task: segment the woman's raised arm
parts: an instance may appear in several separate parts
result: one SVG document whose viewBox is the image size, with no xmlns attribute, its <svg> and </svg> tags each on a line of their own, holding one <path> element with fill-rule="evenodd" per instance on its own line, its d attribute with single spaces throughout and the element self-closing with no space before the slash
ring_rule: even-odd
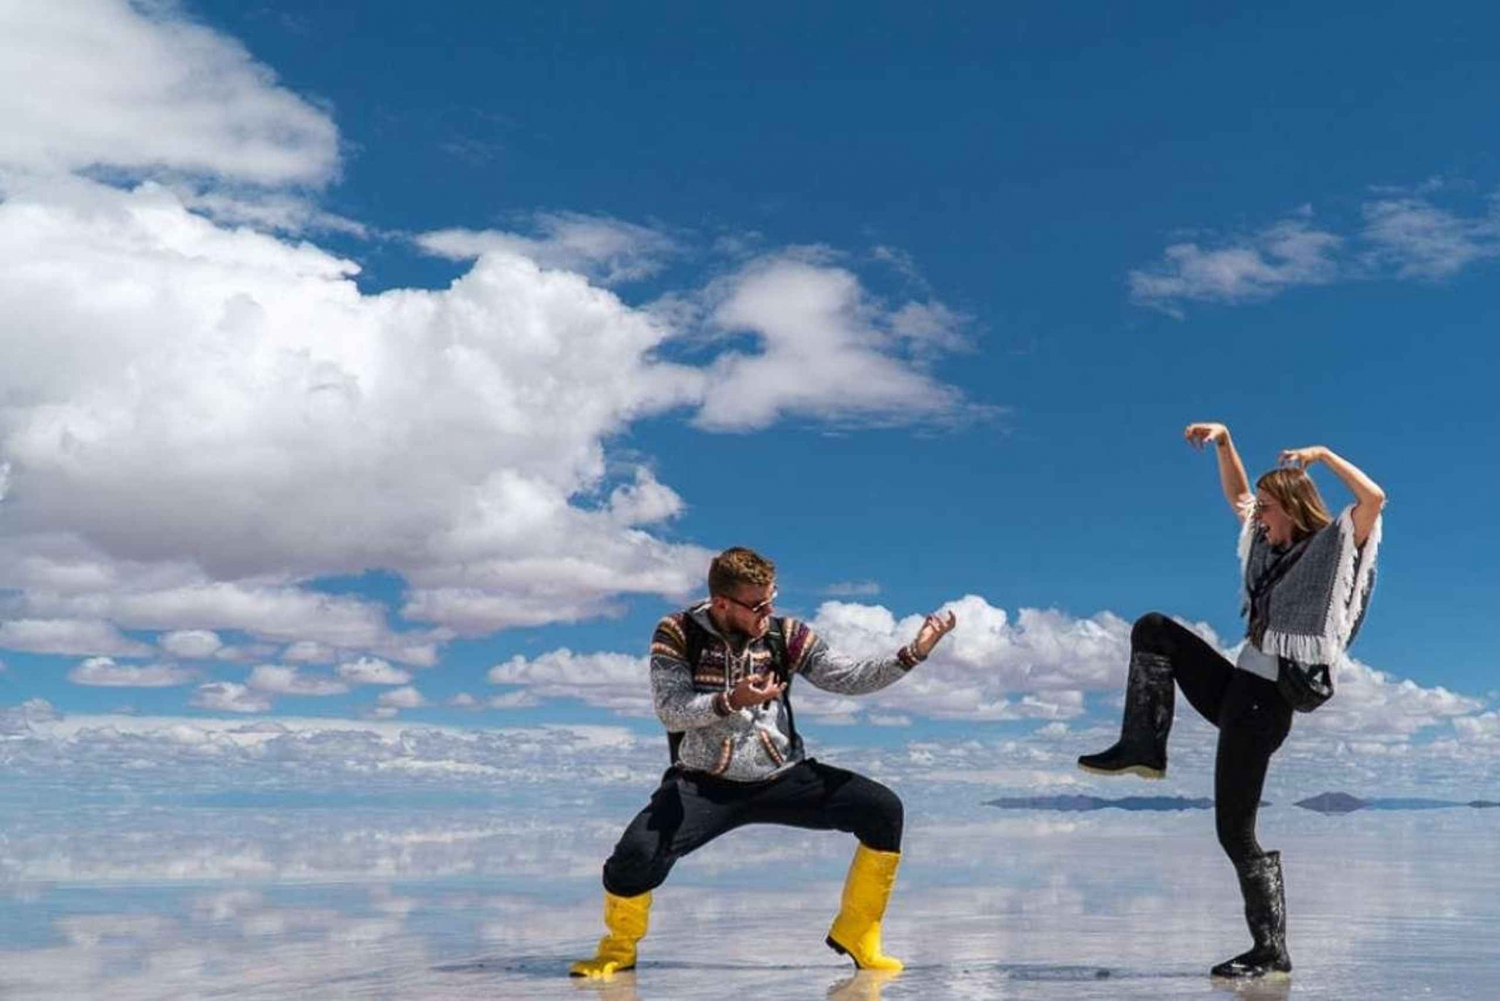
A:
<svg viewBox="0 0 1500 1001">
<path fill-rule="evenodd" d="M 1184 438 L 1200 451 L 1209 442 L 1215 446 L 1222 489 L 1226 500 L 1242 522 L 1249 514 L 1249 503 L 1253 498 L 1245 468 L 1233 444 L 1229 431 L 1224 424 L 1209 422 L 1189 423 L 1184 432 Z"/>
<path fill-rule="evenodd" d="M 1323 462 L 1350 490 L 1357 500 L 1351 514 L 1355 532 L 1355 543 L 1361 547 L 1368 538 L 1386 502 L 1386 495 L 1382 488 L 1360 469 L 1325 446 L 1311 446 L 1282 451 L 1280 462 L 1302 468 L 1316 462 Z"/>
</svg>

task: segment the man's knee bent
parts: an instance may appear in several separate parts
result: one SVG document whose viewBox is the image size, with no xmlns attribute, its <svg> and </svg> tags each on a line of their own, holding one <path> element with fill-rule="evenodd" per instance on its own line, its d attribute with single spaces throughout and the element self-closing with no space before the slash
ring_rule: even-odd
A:
<svg viewBox="0 0 1500 1001">
<path fill-rule="evenodd" d="M 859 840 L 868 847 L 876 850 L 896 852 L 900 850 L 904 824 L 904 806 L 898 795 L 880 783 L 871 780 L 861 799 L 861 812 L 864 820 L 855 832 Z"/>
<path fill-rule="evenodd" d="M 621 845 L 603 865 L 603 885 L 608 892 L 616 896 L 631 897 L 654 890 L 664 882 L 672 867 L 672 860 L 659 858 Z"/>
</svg>

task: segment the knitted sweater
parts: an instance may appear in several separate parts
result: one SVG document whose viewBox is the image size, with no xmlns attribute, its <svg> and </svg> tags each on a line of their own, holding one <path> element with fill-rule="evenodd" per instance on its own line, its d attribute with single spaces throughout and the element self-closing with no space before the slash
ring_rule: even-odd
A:
<svg viewBox="0 0 1500 1001">
<path fill-rule="evenodd" d="M 684 734 L 677 753 L 681 767 L 736 781 L 756 781 L 771 778 L 804 757 L 800 743 L 792 740 L 786 706 L 781 699 L 736 710 L 728 709 L 727 694 L 746 675 L 773 673 L 775 656 L 766 638 L 755 638 L 738 648 L 718 631 L 704 602 L 664 618 L 657 625 L 651 645 L 651 681 L 656 713 L 668 730 Z M 783 624 L 789 678 L 803 677 L 820 689 L 846 695 L 862 694 L 882 689 L 903 677 L 916 661 L 905 647 L 885 659 L 857 660 L 837 655 L 803 622 L 788 617 Z M 687 663 L 688 646 L 682 618 L 691 615 L 707 636 L 695 664 Z"/>
</svg>

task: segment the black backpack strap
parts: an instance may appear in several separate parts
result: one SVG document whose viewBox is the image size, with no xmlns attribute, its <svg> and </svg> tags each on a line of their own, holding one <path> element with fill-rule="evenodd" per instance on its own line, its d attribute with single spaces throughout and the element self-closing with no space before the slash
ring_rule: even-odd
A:
<svg viewBox="0 0 1500 1001">
<path fill-rule="evenodd" d="M 796 729 L 790 695 L 793 674 L 791 667 L 786 634 L 786 619 L 781 617 L 771 617 L 765 638 L 772 651 L 774 669 L 777 680 L 785 685 L 781 697 L 786 714 L 789 745 L 794 754 L 800 752 L 802 743 Z"/>
<path fill-rule="evenodd" d="M 787 716 L 788 739 L 793 750 L 800 751 L 802 743 L 796 730 L 790 698 L 792 675 L 785 628 L 785 618 L 773 617 L 769 622 L 765 638 L 772 652 L 774 673 L 778 681 L 785 685 L 781 697 Z M 685 657 L 690 671 L 696 671 L 699 657 L 709 640 L 707 632 L 688 611 L 681 614 L 681 623 L 685 641 Z M 671 768 L 679 764 L 679 750 L 684 734 L 680 731 L 668 731 L 667 736 Z"/>
<path fill-rule="evenodd" d="M 685 611 L 680 614 L 685 643 L 684 654 L 690 673 L 696 672 L 700 655 L 708 641 L 707 632 L 694 618 L 690 611 Z M 684 736 L 683 731 L 668 731 L 667 736 L 670 765 L 675 768 L 679 761 L 679 749 Z"/>
</svg>

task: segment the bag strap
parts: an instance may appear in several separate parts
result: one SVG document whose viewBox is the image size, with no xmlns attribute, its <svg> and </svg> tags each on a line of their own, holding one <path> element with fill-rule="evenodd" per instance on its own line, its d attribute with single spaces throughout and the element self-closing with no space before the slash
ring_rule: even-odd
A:
<svg viewBox="0 0 1500 1001">
<path fill-rule="evenodd" d="M 1250 600 L 1250 635 L 1257 648 L 1268 624 L 1266 620 L 1269 613 L 1267 605 L 1271 591 L 1300 560 L 1313 536 L 1309 535 L 1294 544 L 1278 556 L 1275 560 L 1248 589 Z M 1258 614 L 1263 608 L 1265 614 Z"/>
</svg>

